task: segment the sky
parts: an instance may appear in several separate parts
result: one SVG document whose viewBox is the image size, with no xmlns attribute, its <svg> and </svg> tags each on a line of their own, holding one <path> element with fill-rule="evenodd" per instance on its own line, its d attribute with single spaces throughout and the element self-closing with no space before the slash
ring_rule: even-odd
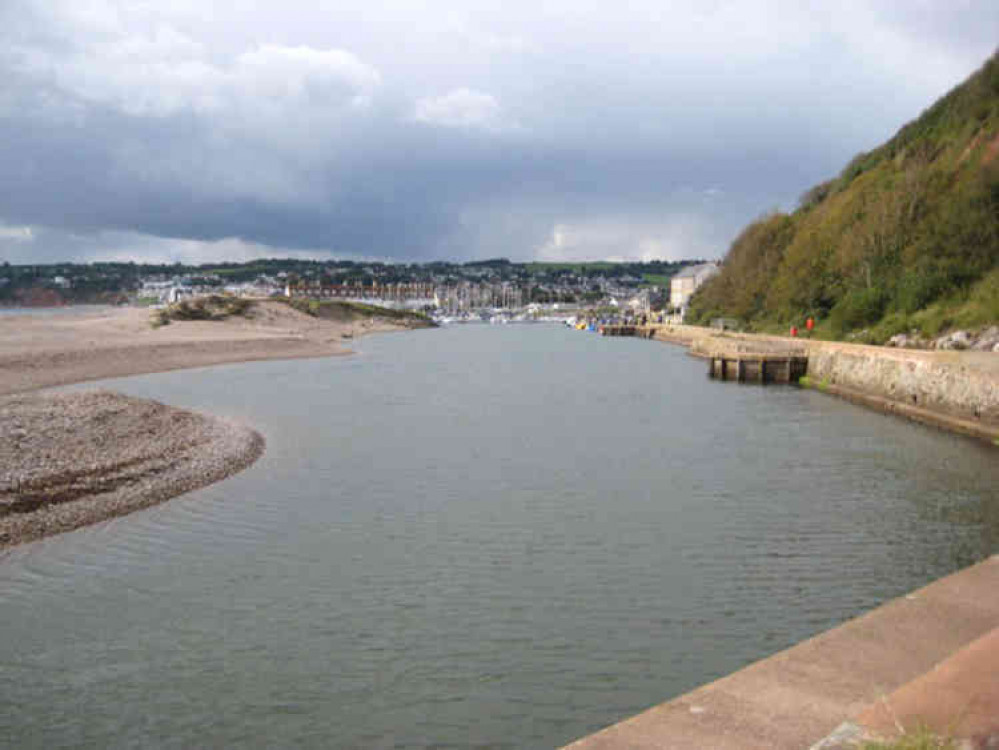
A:
<svg viewBox="0 0 999 750">
<path fill-rule="evenodd" d="M 807 187 L 835 175 L 855 153 L 875 147 L 983 64 L 999 40 L 999 4 L 992 0 L 845 0 L 803 3 L 798 0 L 630 0 L 626 4 L 592 0 L 214 0 L 0 0 L 0 263 L 114 260 L 194 263 L 272 257 L 367 259 L 405 262 L 506 257 L 512 260 L 642 260 L 722 257 L 742 226 L 771 209 L 791 210 Z"/>
</svg>

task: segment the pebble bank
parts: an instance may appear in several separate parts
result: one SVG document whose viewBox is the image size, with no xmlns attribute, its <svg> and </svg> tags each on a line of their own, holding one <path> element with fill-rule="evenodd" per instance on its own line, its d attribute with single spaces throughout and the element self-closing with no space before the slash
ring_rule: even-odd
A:
<svg viewBox="0 0 999 750">
<path fill-rule="evenodd" d="M 133 512 L 225 478 L 252 464 L 264 451 L 264 438 L 256 431 L 229 421 L 107 391 L 24 394 L 0 398 L 0 549 Z"/>
</svg>

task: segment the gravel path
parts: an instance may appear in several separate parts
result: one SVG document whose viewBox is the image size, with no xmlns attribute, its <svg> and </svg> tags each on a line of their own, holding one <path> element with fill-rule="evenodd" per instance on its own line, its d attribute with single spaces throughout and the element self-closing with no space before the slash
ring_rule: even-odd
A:
<svg viewBox="0 0 999 750">
<path fill-rule="evenodd" d="M 55 534 L 141 509 L 222 479 L 252 464 L 263 453 L 264 439 L 257 431 L 228 421 L 109 391 L 27 394 L 0 397 L 0 548 Z"/>
</svg>

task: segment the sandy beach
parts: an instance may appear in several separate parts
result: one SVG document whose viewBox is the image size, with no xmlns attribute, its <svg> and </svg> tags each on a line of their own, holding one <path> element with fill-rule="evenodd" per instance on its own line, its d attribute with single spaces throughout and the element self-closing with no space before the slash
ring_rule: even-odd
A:
<svg viewBox="0 0 999 750">
<path fill-rule="evenodd" d="M 256 304 L 249 318 L 235 317 L 222 321 L 178 321 L 153 329 L 150 310 L 139 308 L 120 308 L 76 315 L 47 316 L 15 315 L 0 317 L 0 395 L 106 378 L 246 361 L 332 356 L 349 353 L 342 342 L 370 333 L 401 329 L 396 324 L 374 320 L 339 322 L 313 318 L 281 303 L 263 301 Z"/>
<path fill-rule="evenodd" d="M 0 318 L 0 549 L 132 512 L 220 480 L 251 465 L 264 451 L 264 438 L 252 428 L 229 421 L 107 391 L 34 393 L 43 388 L 106 378 L 245 361 L 332 356 L 350 353 L 341 342 L 367 334 L 404 328 L 394 323 L 368 319 L 348 323 L 314 318 L 277 302 L 258 302 L 248 316 L 216 321 L 177 321 L 154 329 L 148 309 L 126 308 L 59 316 L 12 315 Z"/>
</svg>

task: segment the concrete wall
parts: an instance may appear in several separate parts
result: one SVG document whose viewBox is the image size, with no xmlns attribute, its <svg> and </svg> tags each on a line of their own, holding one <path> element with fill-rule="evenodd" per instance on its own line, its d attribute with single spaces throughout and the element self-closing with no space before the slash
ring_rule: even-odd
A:
<svg viewBox="0 0 999 750">
<path fill-rule="evenodd" d="M 567 746 L 574 750 L 805 750 L 845 722 L 882 703 L 895 691 L 944 665 L 964 648 L 999 629 L 999 555 L 887 603 L 841 625 Z M 996 715 L 991 706 L 975 702 L 989 697 L 992 681 L 983 685 L 980 679 L 947 684 L 954 691 L 947 696 L 962 709 L 955 715 L 945 717 L 944 729 L 961 737 L 962 721 L 978 718 L 984 708 L 990 718 Z M 988 679 L 993 676 L 999 657 L 990 653 L 979 657 Z M 915 707 L 932 707 L 938 697 L 923 693 L 925 701 Z"/>
<path fill-rule="evenodd" d="M 807 375 L 812 386 L 875 408 L 979 437 L 994 439 L 999 436 L 999 354 L 993 352 L 913 350 L 722 332 L 691 326 L 655 326 L 643 335 L 689 346 L 693 355 L 708 357 L 750 352 L 775 353 L 785 350 L 801 351 L 808 356 Z"/>
<path fill-rule="evenodd" d="M 925 352 L 830 344 L 809 346 L 808 376 L 813 380 L 852 389 L 909 407 L 915 407 L 999 428 L 999 358 L 993 353 L 961 352 Z"/>
</svg>

